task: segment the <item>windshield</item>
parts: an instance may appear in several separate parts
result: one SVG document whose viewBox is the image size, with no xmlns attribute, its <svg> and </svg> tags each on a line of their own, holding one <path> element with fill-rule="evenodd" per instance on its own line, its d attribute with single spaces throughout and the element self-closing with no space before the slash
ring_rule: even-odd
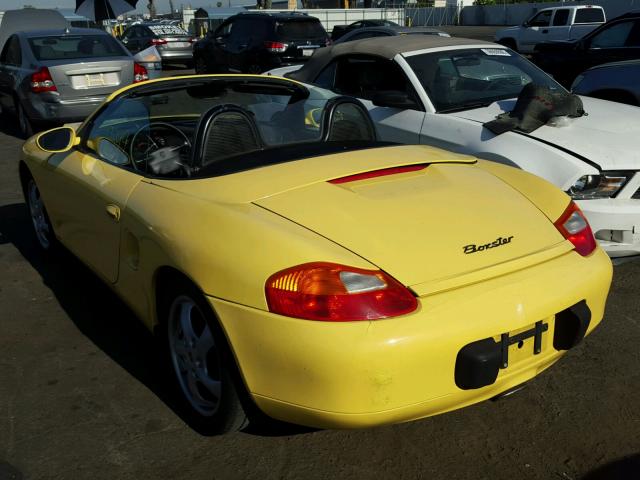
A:
<svg viewBox="0 0 640 480">
<path fill-rule="evenodd" d="M 501 100 L 518 97 L 523 87 L 530 83 L 548 87 L 552 90 L 563 90 L 563 88 L 549 76 L 519 55 L 505 49 L 497 48 L 477 48 L 471 49 L 445 51 L 407 56 L 407 61 L 415 73 L 438 112 L 448 112 L 480 107 Z"/>
<path fill-rule="evenodd" d="M 106 34 L 104 35 L 68 35 L 37 37 L 32 37 L 28 39 L 29 44 L 37 60 L 45 61 L 48 60 L 59 60 L 85 58 L 98 58 L 120 56 L 129 56 L 114 38 Z"/>
<path fill-rule="evenodd" d="M 317 88 L 309 88 L 288 82 L 250 78 L 205 78 L 181 81 L 177 80 L 143 85 L 107 104 L 87 126 L 88 132 L 82 134 L 86 148 L 94 151 L 105 160 L 148 175 L 183 178 L 199 175 L 204 171 L 225 174 L 266 165 L 279 161 L 276 154 L 267 154 L 251 164 L 237 158 L 252 152 L 273 151 L 277 148 L 305 144 L 289 159 L 302 158 L 307 146 L 324 140 L 323 114 L 328 104 L 336 95 L 329 91 Z M 365 110 L 363 119 L 356 118 L 344 108 L 336 116 L 337 123 L 345 129 L 334 132 L 338 138 L 343 133 L 358 139 L 354 132 L 364 120 L 365 127 L 371 123 Z"/>
</svg>

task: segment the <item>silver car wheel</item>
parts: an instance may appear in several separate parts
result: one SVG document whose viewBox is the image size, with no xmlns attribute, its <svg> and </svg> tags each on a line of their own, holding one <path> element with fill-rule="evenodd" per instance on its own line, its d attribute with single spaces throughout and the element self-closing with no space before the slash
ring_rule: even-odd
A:
<svg viewBox="0 0 640 480">
<path fill-rule="evenodd" d="M 50 237 L 52 230 L 49 224 L 45 211 L 44 205 L 37 186 L 34 180 L 30 178 L 27 188 L 27 192 L 28 204 L 32 221 L 37 239 L 40 245 L 44 250 L 48 250 L 51 245 Z"/>
<path fill-rule="evenodd" d="M 203 416 L 210 417 L 217 413 L 220 403 L 222 381 L 218 350 L 216 347 L 212 332 L 204 314 L 194 300 L 187 296 L 179 296 L 174 301 L 170 309 L 168 321 L 168 339 L 172 363 L 179 383 L 183 393 L 193 409 Z"/>
</svg>

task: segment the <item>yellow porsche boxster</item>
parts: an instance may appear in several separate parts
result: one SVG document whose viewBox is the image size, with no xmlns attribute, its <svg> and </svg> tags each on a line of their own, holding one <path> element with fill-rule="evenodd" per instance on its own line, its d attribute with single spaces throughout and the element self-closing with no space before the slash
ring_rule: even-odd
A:
<svg viewBox="0 0 640 480">
<path fill-rule="evenodd" d="M 173 78 L 143 83 L 117 91 L 77 129 L 62 126 L 26 141 L 20 165 L 21 180 L 39 245 L 50 252 L 62 244 L 112 287 L 162 343 L 169 377 L 193 425 L 205 433 L 238 430 L 254 414 L 314 427 L 349 428 L 408 421 L 463 407 L 513 390 L 551 365 L 595 328 L 602 319 L 612 274 L 610 259 L 597 245 L 584 215 L 568 196 L 542 179 L 510 167 L 424 146 L 399 146 L 378 142 L 369 114 L 359 101 L 289 80 L 272 77 L 217 75 Z"/>
</svg>

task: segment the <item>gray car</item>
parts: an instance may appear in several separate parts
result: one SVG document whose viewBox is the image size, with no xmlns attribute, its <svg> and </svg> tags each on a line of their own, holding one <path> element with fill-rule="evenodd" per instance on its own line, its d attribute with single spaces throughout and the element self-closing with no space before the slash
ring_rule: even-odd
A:
<svg viewBox="0 0 640 480">
<path fill-rule="evenodd" d="M 13 33 L 6 42 L 0 54 L 0 105 L 3 114 L 14 114 L 17 118 L 17 125 L 23 137 L 31 135 L 38 126 L 45 122 L 70 122 L 81 121 L 96 109 L 109 94 L 123 86 L 147 79 L 147 71 L 142 67 L 135 64 L 133 58 L 119 42 L 103 30 L 84 29 L 42 30 Z"/>
<path fill-rule="evenodd" d="M 169 63 L 173 62 L 177 63 L 184 64 L 189 68 L 193 66 L 193 39 L 190 34 L 179 26 L 162 23 L 144 23 L 129 27 L 123 34 L 121 38 L 122 43 L 134 54 L 151 46 L 155 46 L 161 56 L 163 63 Z"/>
<path fill-rule="evenodd" d="M 572 88 L 573 93 L 609 100 L 636 106 L 640 106 L 640 60 L 630 60 L 604 64 L 593 67 L 587 70 L 578 76 L 573 83 Z"/>
</svg>

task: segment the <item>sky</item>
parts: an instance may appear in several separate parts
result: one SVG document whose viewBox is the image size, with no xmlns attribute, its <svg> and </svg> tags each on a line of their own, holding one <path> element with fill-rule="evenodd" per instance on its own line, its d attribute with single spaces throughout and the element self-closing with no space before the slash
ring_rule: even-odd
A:
<svg viewBox="0 0 640 480">
<path fill-rule="evenodd" d="M 75 8 L 76 0 L 0 0 L 0 11 L 21 8 L 26 4 L 31 5 L 37 8 Z M 195 8 L 203 6 L 209 7 L 210 6 L 214 7 L 217 3 L 217 0 L 173 0 L 174 7 L 177 8 L 190 5 Z M 156 10 L 160 13 L 164 13 L 169 12 L 169 0 L 155 0 Z M 148 0 L 139 0 L 137 11 L 142 12 L 147 12 L 147 8 Z"/>
</svg>

